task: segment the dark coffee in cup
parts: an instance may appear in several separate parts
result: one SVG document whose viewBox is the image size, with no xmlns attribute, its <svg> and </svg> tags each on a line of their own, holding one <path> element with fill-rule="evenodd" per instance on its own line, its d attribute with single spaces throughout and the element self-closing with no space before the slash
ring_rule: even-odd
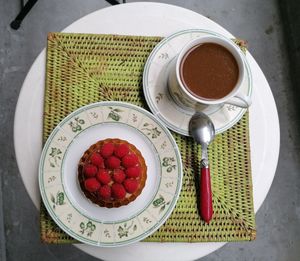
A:
<svg viewBox="0 0 300 261">
<path fill-rule="evenodd" d="M 194 96 L 204 99 L 215 100 L 223 98 L 232 92 L 236 85 L 239 77 L 239 69 L 238 64 L 231 52 L 221 45 L 214 43 L 205 43 L 194 46 L 186 53 L 183 58 L 180 65 L 180 78 L 186 90 Z"/>
</svg>

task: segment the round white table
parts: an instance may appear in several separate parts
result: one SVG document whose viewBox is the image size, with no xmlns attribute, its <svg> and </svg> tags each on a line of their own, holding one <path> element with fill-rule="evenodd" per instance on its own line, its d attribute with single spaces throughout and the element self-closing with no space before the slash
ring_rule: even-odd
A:
<svg viewBox="0 0 300 261">
<path fill-rule="evenodd" d="M 228 37 L 233 36 L 219 25 L 202 15 L 186 9 L 170 5 L 155 3 L 144 3 L 140 2 L 114 6 L 96 11 L 78 20 L 65 29 L 64 32 L 105 34 L 143 35 L 156 36 L 167 36 L 177 31 L 192 28 L 208 29 L 222 34 Z M 38 165 L 42 147 L 42 127 L 46 53 L 45 48 L 36 59 L 27 75 L 22 87 L 16 108 L 14 126 L 14 142 L 17 161 L 22 178 L 27 191 L 36 207 L 39 208 L 40 200 L 40 194 L 38 188 Z M 278 160 L 280 139 L 278 114 L 271 90 L 263 73 L 249 52 L 247 58 L 253 74 L 253 103 L 250 109 L 250 133 L 252 170 L 254 190 L 254 208 L 256 212 L 263 202 L 269 190 L 274 177 Z M 152 243 L 141 242 L 123 247 L 119 250 L 114 248 L 99 248 L 81 244 L 75 245 L 81 250 L 96 257 L 107 260 L 141 260 L 165 260 L 169 258 L 174 261 L 191 260 L 202 257 L 220 248 L 225 243 Z"/>
</svg>

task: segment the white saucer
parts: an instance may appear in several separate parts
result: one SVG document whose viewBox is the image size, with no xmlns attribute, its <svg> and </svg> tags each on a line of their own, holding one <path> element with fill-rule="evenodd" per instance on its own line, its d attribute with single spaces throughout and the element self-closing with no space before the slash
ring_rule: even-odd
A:
<svg viewBox="0 0 300 261">
<path fill-rule="evenodd" d="M 195 38 L 205 35 L 215 35 L 224 38 L 224 36 L 211 31 L 199 29 L 192 29 L 188 30 L 180 31 L 165 38 L 155 47 L 149 56 L 144 68 L 143 79 L 143 89 L 146 100 L 153 114 L 157 116 L 170 129 L 180 134 L 187 136 L 189 135 L 188 126 L 189 121 L 194 113 L 193 111 L 187 111 L 177 105 L 170 96 L 167 86 L 168 70 L 168 65 L 178 54 L 186 43 Z M 208 106 L 204 111 L 212 120 L 215 126 L 216 134 L 222 133 L 223 132 L 230 128 L 239 121 L 247 110 L 228 104 L 224 104 L 223 106 L 215 107 Z M 252 89 L 252 79 L 250 69 L 245 55 L 244 59 L 246 71 L 242 84 L 241 91 L 251 97 Z"/>
</svg>

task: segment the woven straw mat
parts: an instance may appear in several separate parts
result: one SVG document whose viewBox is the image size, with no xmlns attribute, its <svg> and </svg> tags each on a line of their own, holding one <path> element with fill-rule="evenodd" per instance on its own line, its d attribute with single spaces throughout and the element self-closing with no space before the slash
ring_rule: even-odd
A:
<svg viewBox="0 0 300 261">
<path fill-rule="evenodd" d="M 44 110 L 43 134 L 44 142 L 58 123 L 70 113 L 80 107 L 94 102 L 111 100 L 128 102 L 148 109 L 142 92 L 142 78 L 144 65 L 151 51 L 162 38 L 159 37 L 77 34 L 57 33 L 49 33 L 47 51 L 47 68 Z M 181 153 L 184 169 L 182 190 L 176 206 L 168 220 L 153 234 L 144 240 L 154 242 L 195 242 L 252 240 L 256 237 L 250 158 L 250 147 L 248 125 L 248 113 L 246 113 L 240 121 L 229 130 L 217 136 L 209 148 L 209 157 L 211 165 L 214 216 L 212 221 L 208 224 L 202 221 L 197 210 L 195 178 L 199 172 L 199 167 L 201 148 L 191 138 L 172 133 L 177 143 Z M 42 203 L 40 220 L 42 241 L 49 243 L 73 243 L 77 242 L 60 229 L 50 217 Z"/>
</svg>

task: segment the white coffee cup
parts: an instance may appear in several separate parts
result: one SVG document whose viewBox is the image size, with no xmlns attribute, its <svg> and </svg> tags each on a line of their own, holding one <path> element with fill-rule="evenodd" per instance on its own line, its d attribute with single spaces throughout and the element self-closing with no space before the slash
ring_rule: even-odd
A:
<svg viewBox="0 0 300 261">
<path fill-rule="evenodd" d="M 243 59 L 243 54 L 239 47 L 233 42 L 229 39 L 223 38 L 216 36 L 204 36 L 193 40 L 186 44 L 178 55 L 171 61 L 169 65 L 168 86 L 169 92 L 174 101 L 182 108 L 188 110 L 202 110 L 208 106 L 215 105 L 229 104 L 244 108 L 250 107 L 251 103 L 251 97 L 246 95 L 241 92 L 242 83 L 245 73 L 245 67 Z M 238 79 L 232 91 L 225 96 L 219 99 L 208 99 L 193 95 L 190 91 L 189 92 L 181 79 L 180 69 L 183 59 L 188 52 L 194 47 L 205 43 L 214 43 L 222 46 L 226 48 L 232 54 L 236 61 L 238 66 L 239 72 Z"/>
</svg>

